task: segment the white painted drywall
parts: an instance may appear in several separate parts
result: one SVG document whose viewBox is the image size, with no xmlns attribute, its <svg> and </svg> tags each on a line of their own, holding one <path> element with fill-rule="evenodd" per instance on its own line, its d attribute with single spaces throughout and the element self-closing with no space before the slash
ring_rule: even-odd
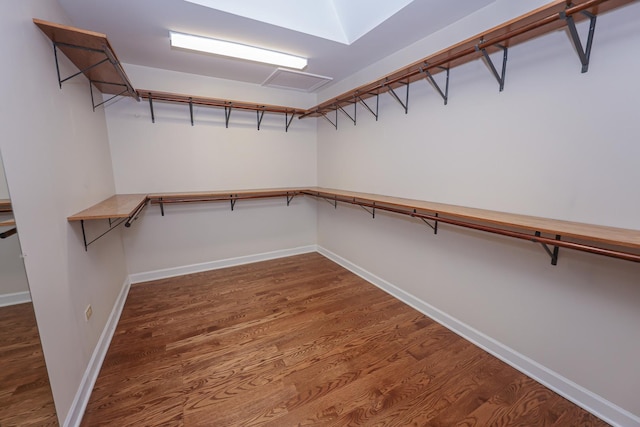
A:
<svg viewBox="0 0 640 427">
<path fill-rule="evenodd" d="M 640 45 L 640 4 L 634 4 L 598 17 L 589 73 L 581 74 L 579 61 L 566 33 L 559 31 L 510 49 L 505 88 L 503 93 L 483 62 L 477 61 L 451 70 L 450 98 L 448 107 L 425 80 L 412 84 L 407 116 L 389 95 L 381 96 L 379 122 L 360 107 L 357 126 L 342 118 L 337 131 L 323 121 L 318 124 L 318 185 L 635 229 L 640 229 L 640 202 L 636 183 L 640 181 L 640 121 L 638 117 L 640 61 L 634 53 Z M 638 264 L 561 249 L 558 266 L 552 267 L 546 254 L 538 245 L 442 225 L 437 236 L 419 221 L 379 214 L 374 221 L 363 210 L 340 205 L 337 210 L 322 201 L 318 202 L 319 244 L 630 412 L 640 416 L 640 373 L 637 362 L 640 357 L 640 268 Z M 464 34 L 468 28 L 486 28 L 511 16 L 512 2 L 500 1 L 490 8 L 494 14 L 478 13 L 386 60 L 349 80 L 362 85 L 365 76 L 377 76 L 406 64 L 406 59 L 423 57 L 433 52 L 423 46 L 441 47 L 442 40 L 455 33 Z"/>
<path fill-rule="evenodd" d="M 188 106 L 154 103 L 155 123 L 151 121 L 148 101 L 120 100 L 106 110 L 117 193 L 181 192 L 213 190 L 316 186 L 316 120 L 294 120 L 286 133 L 283 115 L 265 113 L 258 132 L 256 113 L 232 110 L 228 129 L 224 125 L 224 109 L 194 107 L 195 126 L 191 127 Z M 316 221 L 315 204 L 299 196 L 287 207 L 285 198 L 255 201 L 238 201 L 232 213 L 229 202 L 167 206 L 166 216 L 162 217 L 158 206 L 150 206 L 135 224 L 124 233 L 129 272 L 138 273 L 310 245 L 316 242 Z M 124 65 L 135 87 L 226 99 L 239 99 L 267 104 L 305 107 L 315 102 L 315 95 L 264 88 L 259 86 L 131 65 Z"/>
<path fill-rule="evenodd" d="M 77 77 L 59 89 L 51 41 L 33 24 L 32 18 L 39 18 L 59 23 L 69 22 L 56 1 L 26 0 L 18 2 L 0 2 L 0 34 L 5 41 L 0 49 L 6 66 L 0 67 L 0 78 L 4 83 L 0 117 L 3 134 L 0 143 L 16 218 L 20 228 L 20 240 L 25 257 L 25 263 L 56 407 L 61 423 L 65 420 L 89 360 L 127 274 L 121 238 L 116 232 L 99 241 L 85 252 L 79 225 L 67 223 L 67 217 L 113 194 L 114 186 L 105 118 L 102 109 L 92 112 L 88 84 L 84 77 Z M 62 75 L 70 75 L 78 70 L 60 54 Z M 88 303 L 93 305 L 93 316 L 89 322 L 85 322 L 84 311 Z M 89 226 L 89 231 L 95 233 L 103 224 Z"/>
</svg>

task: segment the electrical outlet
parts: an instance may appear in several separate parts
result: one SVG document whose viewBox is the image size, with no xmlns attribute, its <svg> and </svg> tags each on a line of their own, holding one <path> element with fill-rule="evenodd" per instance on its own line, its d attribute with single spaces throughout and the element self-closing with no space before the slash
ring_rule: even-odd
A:
<svg viewBox="0 0 640 427">
<path fill-rule="evenodd" d="M 85 313 L 86 321 L 87 321 L 91 318 L 92 314 L 92 306 L 90 305 L 88 305 L 85 311 Z"/>
</svg>

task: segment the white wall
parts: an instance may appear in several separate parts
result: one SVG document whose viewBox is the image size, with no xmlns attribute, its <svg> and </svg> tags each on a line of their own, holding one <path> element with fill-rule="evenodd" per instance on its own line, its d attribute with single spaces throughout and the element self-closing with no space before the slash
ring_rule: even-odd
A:
<svg viewBox="0 0 640 427">
<path fill-rule="evenodd" d="M 5 41 L 1 48 L 4 66 L 0 68 L 0 78 L 4 85 L 0 115 L 2 134 L 0 143 L 16 218 L 20 229 L 20 239 L 56 407 L 60 421 L 65 421 L 87 365 L 126 276 L 126 270 L 122 242 L 117 232 L 102 239 L 85 252 L 78 224 L 68 224 L 67 217 L 113 194 L 115 189 L 107 137 L 106 121 L 102 110 L 92 111 L 87 81 L 81 76 L 58 88 L 52 43 L 31 21 L 35 17 L 60 23 L 68 23 L 68 19 L 54 0 L 26 0 L 18 2 L 0 2 L 0 33 Z M 61 72 L 66 75 L 74 73 L 77 69 L 63 58 Z M 86 323 L 83 311 L 89 303 L 93 305 L 93 317 Z M 89 230 L 95 232 L 98 225 L 90 225 Z"/>
<path fill-rule="evenodd" d="M 154 103 L 156 122 L 151 122 L 148 102 L 125 99 L 110 105 L 106 111 L 117 193 L 141 193 L 309 186 L 316 185 L 316 120 L 294 120 L 286 133 L 283 115 L 265 114 L 258 132 L 256 113 L 231 110 L 229 128 L 225 128 L 223 109 L 194 107 L 195 126 L 191 127 L 188 106 Z M 310 245 L 316 243 L 315 204 L 301 197 L 295 199 L 288 208 L 285 199 L 253 201 L 239 201 L 231 213 L 229 203 L 169 206 L 165 217 L 161 217 L 159 207 L 151 206 L 125 234 L 125 245 L 130 273 L 138 273 Z M 315 95 L 264 88 L 259 86 L 126 64 L 125 68 L 135 87 L 154 90 L 303 108 L 315 102 Z"/>
<path fill-rule="evenodd" d="M 505 92 L 498 93 L 498 85 L 483 62 L 477 61 L 451 70 L 449 106 L 443 106 L 441 98 L 424 80 L 412 84 L 408 116 L 388 94 L 381 97 L 379 122 L 360 107 L 357 127 L 342 117 L 337 131 L 324 121 L 318 124 L 318 185 L 606 225 L 640 229 L 640 201 L 635 183 L 640 182 L 640 156 L 638 111 L 640 62 L 635 54 L 640 44 L 640 3 L 598 17 L 589 73 L 581 75 L 579 61 L 565 32 L 559 31 L 510 49 Z M 558 266 L 554 267 L 538 245 L 442 225 L 438 235 L 419 221 L 381 214 L 374 220 L 360 209 L 339 205 L 337 211 L 322 201 L 318 202 L 318 237 L 320 245 L 630 412 L 640 417 L 640 371 L 636 362 L 640 359 L 640 265 L 562 249 Z M 349 79 L 358 85 L 392 70 L 431 53 L 468 35 L 468 28 L 488 27 L 511 17 L 514 2 L 500 1 L 490 8 L 492 12 L 473 15 Z M 456 40 L 449 40 L 454 33 L 466 34 Z"/>
</svg>

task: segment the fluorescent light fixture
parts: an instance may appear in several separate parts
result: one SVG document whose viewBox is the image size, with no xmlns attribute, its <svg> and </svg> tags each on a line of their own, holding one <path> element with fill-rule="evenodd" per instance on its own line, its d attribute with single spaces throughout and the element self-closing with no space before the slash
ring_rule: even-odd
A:
<svg viewBox="0 0 640 427">
<path fill-rule="evenodd" d="M 272 64 L 300 70 L 304 69 L 307 65 L 307 59 L 300 57 L 247 45 L 226 41 L 181 33 L 170 31 L 171 46 L 186 49 L 199 51 L 213 54 Z"/>
</svg>

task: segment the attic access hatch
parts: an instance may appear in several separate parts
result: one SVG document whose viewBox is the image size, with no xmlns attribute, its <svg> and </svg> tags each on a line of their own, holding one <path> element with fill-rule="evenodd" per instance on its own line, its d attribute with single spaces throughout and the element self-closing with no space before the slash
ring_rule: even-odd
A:
<svg viewBox="0 0 640 427">
<path fill-rule="evenodd" d="M 281 68 L 277 68 L 262 84 L 262 86 L 283 89 L 287 89 L 308 92 L 312 92 L 334 79 L 329 77 L 302 72 Z"/>
</svg>

